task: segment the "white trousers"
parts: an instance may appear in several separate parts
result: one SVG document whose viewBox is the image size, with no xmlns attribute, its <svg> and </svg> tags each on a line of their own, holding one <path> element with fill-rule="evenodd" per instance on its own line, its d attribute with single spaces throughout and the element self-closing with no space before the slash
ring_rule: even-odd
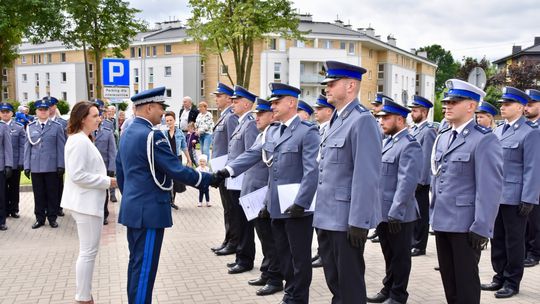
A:
<svg viewBox="0 0 540 304">
<path fill-rule="evenodd" d="M 76 292 L 75 301 L 88 301 L 92 299 L 91 291 L 92 287 L 92 280 L 96 256 L 97 256 L 103 224 L 103 218 L 101 217 L 70 211 L 77 224 L 77 228 L 79 240 L 79 253 L 76 265 Z"/>
</svg>

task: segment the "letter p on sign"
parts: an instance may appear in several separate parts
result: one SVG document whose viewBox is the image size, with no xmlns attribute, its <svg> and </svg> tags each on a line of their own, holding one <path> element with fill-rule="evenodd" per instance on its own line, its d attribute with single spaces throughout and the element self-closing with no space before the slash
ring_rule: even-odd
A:
<svg viewBox="0 0 540 304">
<path fill-rule="evenodd" d="M 103 67 L 103 86 L 129 86 L 130 77 L 129 76 L 129 60 L 125 59 L 119 59 L 105 58 L 102 65 Z"/>
</svg>

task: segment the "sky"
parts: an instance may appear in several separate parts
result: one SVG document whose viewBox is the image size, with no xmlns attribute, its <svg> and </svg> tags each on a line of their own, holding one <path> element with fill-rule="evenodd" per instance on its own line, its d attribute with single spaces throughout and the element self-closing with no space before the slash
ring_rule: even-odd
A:
<svg viewBox="0 0 540 304">
<path fill-rule="evenodd" d="M 376 35 L 380 35 L 384 41 L 390 33 L 397 39 L 397 46 L 406 50 L 439 43 L 443 48 L 451 51 L 456 60 L 460 60 L 465 56 L 481 59 L 484 56 L 490 60 L 499 59 L 510 54 L 513 45 L 519 45 L 525 48 L 533 45 L 535 37 L 540 37 L 540 2 L 535 0 L 366 0 L 293 0 L 293 6 L 301 13 L 310 13 L 315 21 L 332 22 L 338 18 L 346 24 L 351 24 L 353 28 L 364 28 L 370 26 L 375 29 Z M 152 25 L 156 22 L 177 19 L 184 21 L 191 16 L 187 0 L 132 0 L 130 5 L 143 11 L 138 16 Z"/>
</svg>

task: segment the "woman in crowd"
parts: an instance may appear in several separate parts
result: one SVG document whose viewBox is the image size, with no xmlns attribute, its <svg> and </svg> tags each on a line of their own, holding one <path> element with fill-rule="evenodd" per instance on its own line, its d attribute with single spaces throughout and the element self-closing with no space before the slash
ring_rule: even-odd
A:
<svg viewBox="0 0 540 304">
<path fill-rule="evenodd" d="M 62 197 L 61 206 L 70 211 L 76 222 L 79 239 L 79 253 L 76 265 L 76 292 L 75 299 L 77 303 L 94 303 L 91 293 L 91 288 L 94 266 L 99 246 L 103 224 L 104 208 L 104 202 L 106 194 L 106 189 L 117 186 L 115 178 L 107 176 L 106 168 L 102 156 L 93 143 L 93 133 L 98 127 L 100 121 L 98 108 L 95 104 L 84 101 L 78 103 L 73 107 L 67 128 L 68 137 L 65 147 L 65 168 L 66 178 Z"/>
<path fill-rule="evenodd" d="M 214 125 L 212 114 L 208 110 L 208 104 L 202 100 L 199 104 L 199 113 L 196 119 L 195 125 L 196 127 L 196 132 L 199 137 L 201 153 L 205 155 L 210 155 L 210 146 L 212 139 L 212 132 Z"/>
<path fill-rule="evenodd" d="M 482 102 L 481 102 L 476 111 L 476 120 L 479 125 L 495 130 L 496 126 L 495 119 L 494 117 L 498 114 L 498 109 L 493 105 L 488 102 L 484 101 Z"/>
</svg>

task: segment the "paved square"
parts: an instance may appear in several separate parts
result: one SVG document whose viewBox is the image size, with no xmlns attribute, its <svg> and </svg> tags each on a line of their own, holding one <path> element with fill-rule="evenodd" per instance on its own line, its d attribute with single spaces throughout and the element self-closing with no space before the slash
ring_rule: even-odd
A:
<svg viewBox="0 0 540 304">
<path fill-rule="evenodd" d="M 198 191 L 189 187 L 187 192 L 177 195 L 176 202 L 181 208 L 177 211 L 173 210 L 174 227 L 166 230 L 154 292 L 154 303 L 279 303 L 283 294 L 261 297 L 255 295 L 256 287 L 247 285 L 247 281 L 259 275 L 258 268 L 244 274 L 228 275 L 225 264 L 234 260 L 234 256 L 216 257 L 209 248 L 221 242 L 223 236 L 222 211 L 217 190 L 211 189 L 212 207 L 197 208 Z M 58 220 L 60 228 L 54 229 L 47 225 L 34 231 L 30 228 L 34 221 L 33 208 L 33 196 L 31 192 L 23 192 L 21 196 L 21 219 L 8 218 L 7 223 L 9 230 L 0 233 L 0 303 L 73 303 L 75 288 L 75 263 L 78 252 L 77 230 L 73 219 L 66 211 L 66 216 Z M 93 281 L 93 295 L 96 303 L 127 303 L 126 280 L 128 253 L 125 227 L 116 223 L 119 203 L 110 203 L 110 224 L 104 228 Z M 439 272 L 433 271 L 436 261 L 434 238 L 430 237 L 427 256 L 414 258 L 409 287 L 409 303 L 445 303 Z M 519 295 L 507 300 L 496 300 L 491 292 L 482 292 L 482 303 L 540 303 L 540 266 L 526 269 Z M 368 242 L 365 253 L 367 292 L 372 295 L 380 289 L 384 271 L 384 263 L 379 245 Z M 325 283 L 323 270 L 314 269 L 310 295 L 310 303 L 330 303 L 331 296 Z M 484 251 L 480 265 L 482 282 L 489 282 L 492 274 L 488 251 Z M 260 246 L 258 243 L 256 265 L 260 265 L 261 255 Z M 318 244 L 315 240 L 312 247 L 314 253 Z"/>
</svg>

